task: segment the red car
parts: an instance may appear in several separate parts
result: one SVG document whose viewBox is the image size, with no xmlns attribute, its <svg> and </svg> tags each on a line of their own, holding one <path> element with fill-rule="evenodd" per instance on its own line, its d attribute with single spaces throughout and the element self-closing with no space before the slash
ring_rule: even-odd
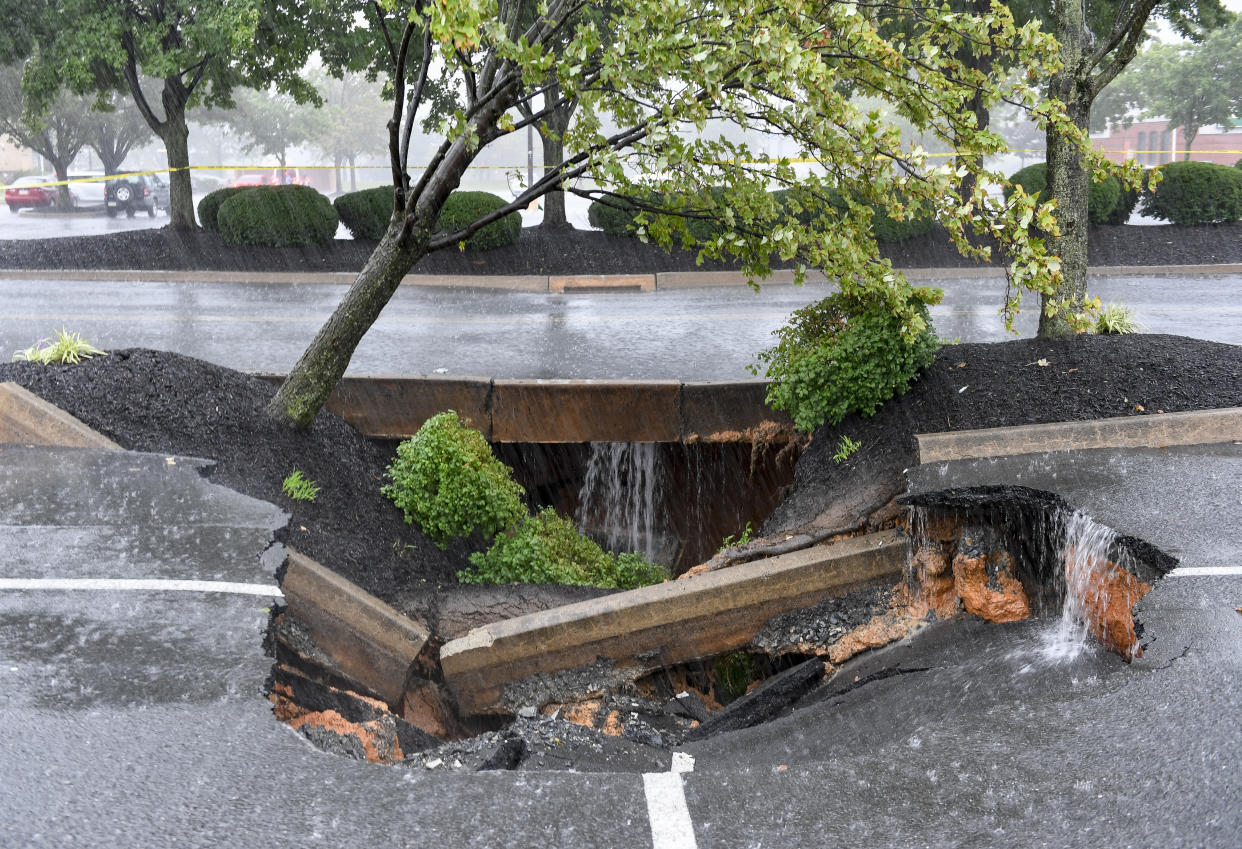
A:
<svg viewBox="0 0 1242 849">
<path fill-rule="evenodd" d="M 51 206 L 56 202 L 57 190 L 55 186 L 41 185 L 56 182 L 56 176 L 26 176 L 18 179 L 5 190 L 5 201 L 11 212 L 15 213 L 22 208 L 42 208 Z"/>
</svg>

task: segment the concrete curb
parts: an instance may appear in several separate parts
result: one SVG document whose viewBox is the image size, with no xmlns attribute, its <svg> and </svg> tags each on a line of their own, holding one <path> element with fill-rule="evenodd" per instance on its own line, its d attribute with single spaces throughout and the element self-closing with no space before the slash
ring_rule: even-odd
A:
<svg viewBox="0 0 1242 849">
<path fill-rule="evenodd" d="M 121 446 L 89 427 L 73 416 L 15 383 L 7 382 L 0 384 L 0 443 L 10 443 L 117 451 L 122 450 Z"/>
<path fill-rule="evenodd" d="M 528 292 L 573 293 L 653 291 L 747 286 L 747 275 L 732 271 L 706 272 L 693 271 L 630 275 L 408 275 L 402 280 L 404 286 L 471 288 Z M 358 276 L 355 272 L 166 271 L 156 270 L 48 270 L 0 269 L 0 275 L 8 279 L 108 282 L 169 282 L 351 285 Z M 1102 277 L 1242 274 L 1242 263 L 1153 266 L 1090 266 L 1087 274 Z M 909 279 L 929 281 L 951 279 L 1004 278 L 1003 268 L 970 266 L 966 267 L 898 269 Z M 793 271 L 779 270 L 758 283 L 762 285 L 790 285 L 793 281 Z M 822 273 L 808 270 L 806 282 L 816 284 L 828 282 Z"/>
<path fill-rule="evenodd" d="M 1242 407 L 1149 415 L 1131 416 L 1104 419 L 917 435 L 921 464 L 951 460 L 1017 455 L 1043 452 L 1103 448 L 1155 448 L 1173 445 L 1209 444 L 1242 440 Z"/>
<path fill-rule="evenodd" d="M 606 659 L 634 676 L 669 665 L 708 657 L 745 646 L 771 617 L 791 610 L 807 607 L 866 585 L 897 580 L 903 572 L 907 546 L 903 533 L 888 531 L 634 590 L 486 625 L 442 646 L 440 658 L 444 678 L 464 714 L 505 713 L 514 706 L 505 704 L 505 687 L 537 676 L 549 676 Z"/>
<path fill-rule="evenodd" d="M 767 440 L 793 439 L 793 423 L 786 414 L 769 409 L 765 402 L 768 382 L 763 380 L 700 382 L 611 380 L 530 380 L 427 376 L 350 376 L 340 381 L 326 406 L 369 438 L 407 439 L 430 417 L 449 408 L 458 412 L 491 441 L 559 443 L 614 441 L 661 442 L 716 442 L 749 441 L 753 434 Z M 283 375 L 255 375 L 275 385 L 284 380 Z"/>
<path fill-rule="evenodd" d="M 392 705 L 399 704 L 405 692 L 406 679 L 418 655 L 429 639 L 429 633 L 420 625 L 342 577 L 300 553 L 289 548 L 287 568 L 282 585 L 289 615 L 305 627 L 318 647 L 331 657 L 335 664 L 334 672 Z"/>
</svg>

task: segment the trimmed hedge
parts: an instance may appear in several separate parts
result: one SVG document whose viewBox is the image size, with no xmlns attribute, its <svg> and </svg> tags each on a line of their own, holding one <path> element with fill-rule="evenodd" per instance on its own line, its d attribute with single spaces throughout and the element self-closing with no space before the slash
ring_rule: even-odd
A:
<svg viewBox="0 0 1242 849">
<path fill-rule="evenodd" d="M 1155 190 L 1144 194 L 1142 212 L 1147 215 L 1182 225 L 1229 223 L 1242 219 L 1242 170 L 1227 166 L 1195 161 L 1178 161 L 1161 166 L 1162 180 Z"/>
<path fill-rule="evenodd" d="M 607 205 L 600 201 L 593 201 L 588 210 L 588 220 L 591 225 L 611 235 L 632 235 L 636 229 L 635 219 L 639 211 L 631 206 L 626 206 L 625 198 L 612 198 Z M 883 243 L 895 243 L 926 234 L 933 227 L 932 217 L 925 217 L 898 221 L 887 214 L 885 208 L 873 205 L 872 229 L 877 241 Z M 720 234 L 720 227 L 715 222 L 701 219 L 688 220 L 687 228 L 692 236 L 701 242 Z M 816 212 L 801 205 L 796 217 L 804 225 L 809 225 L 816 216 Z M 789 189 L 780 189 L 771 193 L 778 207 L 784 207 L 790 194 Z M 844 205 L 835 192 L 827 204 L 840 208 Z M 662 196 L 652 194 L 651 203 L 662 203 Z M 713 193 L 720 193 L 721 189 L 712 189 Z"/>
<path fill-rule="evenodd" d="M 332 202 L 341 220 L 354 239 L 364 239 L 377 241 L 382 238 L 390 222 L 394 204 L 394 189 L 390 186 L 382 186 L 340 195 Z"/>
<path fill-rule="evenodd" d="M 439 232 L 452 232 L 462 229 L 484 215 L 506 206 L 507 202 L 492 193 L 477 191 L 458 191 L 450 194 L 441 211 L 437 224 Z M 466 240 L 465 247 L 469 250 L 486 250 L 514 244 L 520 236 L 522 224 L 520 213 L 513 211 L 476 232 Z"/>
<path fill-rule="evenodd" d="M 1112 219 L 1123 194 L 1122 183 L 1115 177 L 1110 175 L 1102 181 L 1092 181 L 1089 189 L 1088 204 L 1088 213 L 1089 221 L 1094 224 L 1115 223 Z M 1037 202 L 1044 202 L 1042 195 L 1047 186 L 1047 163 L 1037 163 L 1013 173 L 1010 178 L 1010 184 L 1019 185 L 1029 194 L 1037 196 Z M 1011 185 L 1005 187 L 1004 194 L 1007 200 L 1013 192 Z"/>
<path fill-rule="evenodd" d="M 200 200 L 197 208 L 200 225 L 206 230 L 219 231 L 218 218 L 218 210 L 223 203 L 234 196 L 253 187 L 245 187 L 229 187 L 218 189 L 209 193 Z"/>
<path fill-rule="evenodd" d="M 326 245 L 334 239 L 339 221 L 338 214 L 326 197 L 311 187 L 296 185 L 251 187 L 230 197 L 221 204 L 216 215 L 222 237 L 231 244 L 279 246 Z"/>
</svg>

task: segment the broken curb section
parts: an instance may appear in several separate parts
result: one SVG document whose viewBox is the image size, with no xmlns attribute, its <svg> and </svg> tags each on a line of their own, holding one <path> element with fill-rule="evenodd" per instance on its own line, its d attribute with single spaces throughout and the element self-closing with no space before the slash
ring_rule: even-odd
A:
<svg viewBox="0 0 1242 849">
<path fill-rule="evenodd" d="M 290 548 L 282 587 L 289 614 L 308 630 L 316 645 L 331 658 L 332 672 L 394 706 L 402 701 L 407 676 L 430 636 L 426 629 L 336 573 Z"/>
<path fill-rule="evenodd" d="M 119 445 L 86 425 L 78 419 L 13 382 L 0 383 L 0 444 L 4 443 L 117 451 L 122 450 Z"/>
<path fill-rule="evenodd" d="M 907 548 L 904 534 L 892 530 L 718 571 L 607 596 L 484 626 L 444 645 L 440 657 L 445 681 L 462 711 L 469 714 L 514 712 L 524 705 L 570 698 L 574 693 L 559 692 L 555 673 L 588 666 L 602 657 L 624 670 L 625 677 L 634 678 L 656 669 L 721 654 L 745 646 L 770 618 L 793 609 L 806 607 L 872 583 L 893 583 L 902 576 Z"/>
</svg>

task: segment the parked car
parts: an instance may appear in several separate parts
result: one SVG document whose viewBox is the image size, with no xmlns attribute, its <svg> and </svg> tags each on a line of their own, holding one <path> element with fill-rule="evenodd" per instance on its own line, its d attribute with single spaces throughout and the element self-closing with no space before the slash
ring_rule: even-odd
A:
<svg viewBox="0 0 1242 849">
<path fill-rule="evenodd" d="M 152 174 L 147 177 L 152 196 L 154 197 L 156 209 L 167 212 L 170 208 L 170 187 L 160 174 Z"/>
<path fill-rule="evenodd" d="M 56 202 L 57 190 L 55 186 L 42 185 L 56 182 L 55 175 L 21 177 L 5 189 L 5 201 L 11 212 L 15 213 L 21 208 L 44 208 L 52 206 Z"/>
<path fill-rule="evenodd" d="M 109 217 L 115 217 L 121 210 L 129 217 L 134 217 L 139 210 L 145 210 L 151 218 L 156 215 L 156 197 L 148 177 L 144 175 L 132 175 L 108 180 L 105 195 L 106 211 Z"/>
<path fill-rule="evenodd" d="M 272 181 L 268 176 L 260 173 L 247 173 L 239 176 L 231 182 L 231 187 L 236 188 L 254 186 L 272 185 Z"/>
<path fill-rule="evenodd" d="M 68 178 L 71 182 L 69 188 L 73 207 L 100 207 L 105 204 L 106 196 L 106 185 L 102 179 L 95 179 L 103 177 L 102 172 L 83 172 L 70 174 Z"/>
</svg>

